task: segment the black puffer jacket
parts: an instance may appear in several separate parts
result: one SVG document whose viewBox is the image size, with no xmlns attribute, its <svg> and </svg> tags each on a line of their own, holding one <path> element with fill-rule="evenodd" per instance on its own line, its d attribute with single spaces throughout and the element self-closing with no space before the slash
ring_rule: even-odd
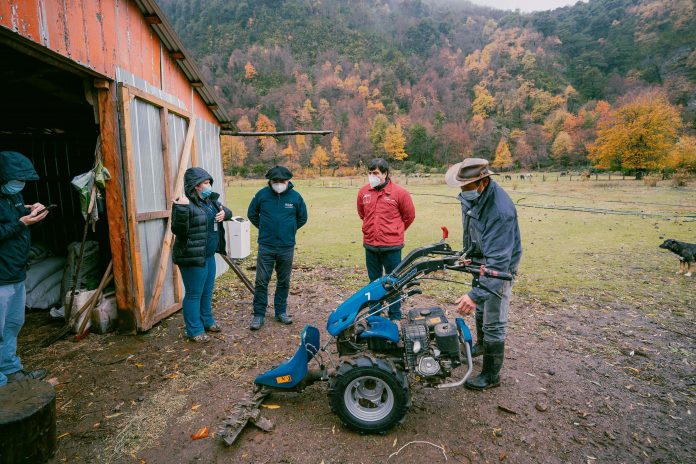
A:
<svg viewBox="0 0 696 464">
<path fill-rule="evenodd" d="M 22 282 L 26 277 L 27 258 L 30 247 L 30 233 L 29 228 L 19 221 L 20 217 L 27 215 L 31 211 L 24 207 L 24 202 L 21 194 L 7 195 L 0 192 L 0 285 Z M 25 181 L 38 180 L 39 178 L 29 159 L 17 152 L 3 151 L 0 154 L 0 186 L 11 180 L 21 180 Z"/>
<path fill-rule="evenodd" d="M 173 204 L 171 229 L 175 237 L 173 249 L 173 262 L 180 266 L 194 266 L 201 267 L 205 265 L 206 258 L 205 254 L 208 237 L 208 217 L 202 201 L 195 191 L 195 187 L 206 180 L 210 180 L 212 186 L 213 180 L 209 173 L 201 168 L 196 167 L 187 169 L 184 176 L 184 185 L 185 193 L 190 203 L 186 205 L 178 204 Z M 225 220 L 231 220 L 232 212 L 218 201 L 219 193 L 213 192 L 208 201 L 218 209 L 222 208 L 225 212 Z M 224 227 L 218 227 L 219 239 L 217 253 L 226 254 L 226 245 Z"/>
</svg>

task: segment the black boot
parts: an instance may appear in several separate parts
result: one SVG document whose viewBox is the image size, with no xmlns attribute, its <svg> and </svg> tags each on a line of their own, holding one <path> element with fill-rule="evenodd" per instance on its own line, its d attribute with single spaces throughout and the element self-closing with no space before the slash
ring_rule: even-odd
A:
<svg viewBox="0 0 696 464">
<path fill-rule="evenodd" d="M 465 386 L 470 389 L 477 390 L 484 390 L 495 387 L 500 386 L 500 378 L 499 373 L 503 365 L 504 353 L 504 342 L 488 342 L 484 341 L 483 367 L 481 373 L 476 377 L 465 382 Z"/>
<path fill-rule="evenodd" d="M 476 343 L 473 345 L 471 354 L 473 358 L 483 355 L 484 351 L 483 340 L 484 336 L 483 331 L 483 320 L 476 317 Z"/>
</svg>

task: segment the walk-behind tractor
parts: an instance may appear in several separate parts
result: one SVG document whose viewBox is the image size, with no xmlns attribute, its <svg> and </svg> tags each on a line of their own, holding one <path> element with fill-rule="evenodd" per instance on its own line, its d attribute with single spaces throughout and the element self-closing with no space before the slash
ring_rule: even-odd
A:
<svg viewBox="0 0 696 464">
<path fill-rule="evenodd" d="M 472 371 L 472 336 L 463 319 L 448 320 L 444 311 L 436 307 L 411 309 L 401 323 L 401 327 L 381 315 L 389 305 L 421 293 L 419 286 L 422 280 L 446 280 L 427 276 L 434 271 L 449 270 L 469 273 L 474 276 L 473 285 L 496 294 L 478 281 L 481 275 L 511 281 L 512 275 L 487 269 L 482 263 L 470 258 L 465 252 L 454 252 L 445 241 L 416 249 L 407 255 L 392 273 L 370 283 L 342 303 L 330 314 L 326 328 L 332 339 L 321 346 L 319 329 L 307 324 L 302 332 L 300 345 L 294 357 L 254 379 L 261 392 L 276 391 L 300 391 L 317 380 L 328 381 L 331 408 L 349 428 L 366 433 L 381 433 L 402 422 L 410 405 L 409 378 L 428 386 L 442 389 L 462 386 Z M 454 370 L 461 366 L 467 366 L 466 373 L 458 380 L 450 380 Z M 318 369 L 308 367 L 313 359 L 318 365 Z M 328 349 L 334 343 L 336 348 Z"/>
</svg>

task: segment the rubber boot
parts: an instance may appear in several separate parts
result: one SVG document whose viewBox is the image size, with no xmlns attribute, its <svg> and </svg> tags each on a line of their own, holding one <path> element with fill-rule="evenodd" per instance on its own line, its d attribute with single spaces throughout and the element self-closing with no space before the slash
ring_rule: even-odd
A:
<svg viewBox="0 0 696 464">
<path fill-rule="evenodd" d="M 465 382 L 465 386 L 470 389 L 477 390 L 484 390 L 495 387 L 500 386 L 500 378 L 499 374 L 503 364 L 504 354 L 504 342 L 484 342 L 483 367 L 481 373 L 476 377 Z"/>
<path fill-rule="evenodd" d="M 483 320 L 476 317 L 476 343 L 473 345 L 471 354 L 473 358 L 483 355 L 484 351 L 483 340 L 484 336 L 483 331 Z"/>
</svg>

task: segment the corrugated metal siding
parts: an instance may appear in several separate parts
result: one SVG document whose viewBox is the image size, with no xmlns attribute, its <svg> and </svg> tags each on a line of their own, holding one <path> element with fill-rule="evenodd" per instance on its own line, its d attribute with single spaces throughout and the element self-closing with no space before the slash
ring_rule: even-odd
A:
<svg viewBox="0 0 696 464">
<path fill-rule="evenodd" d="M 131 116 L 132 152 L 135 172 L 136 202 L 136 213 L 142 213 L 165 210 L 167 206 L 166 201 L 162 149 L 160 109 L 137 98 L 131 102 Z M 153 219 L 138 223 L 138 232 L 146 308 L 149 304 L 158 266 L 167 219 Z M 158 313 L 175 303 L 171 260 L 168 266 L 156 312 Z"/>
<path fill-rule="evenodd" d="M 224 182 L 224 178 L 221 159 L 221 151 L 219 133 L 219 126 L 198 118 L 196 122 L 196 152 L 198 156 L 199 165 L 211 174 L 214 180 L 213 186 L 213 190 L 220 194 L 220 200 L 225 205 Z M 224 260 L 218 255 L 216 255 L 216 275 L 218 276 L 225 272 L 228 267 Z M 229 245 L 231 238 L 229 227 L 225 224 L 225 233 L 229 251 Z"/>
</svg>

